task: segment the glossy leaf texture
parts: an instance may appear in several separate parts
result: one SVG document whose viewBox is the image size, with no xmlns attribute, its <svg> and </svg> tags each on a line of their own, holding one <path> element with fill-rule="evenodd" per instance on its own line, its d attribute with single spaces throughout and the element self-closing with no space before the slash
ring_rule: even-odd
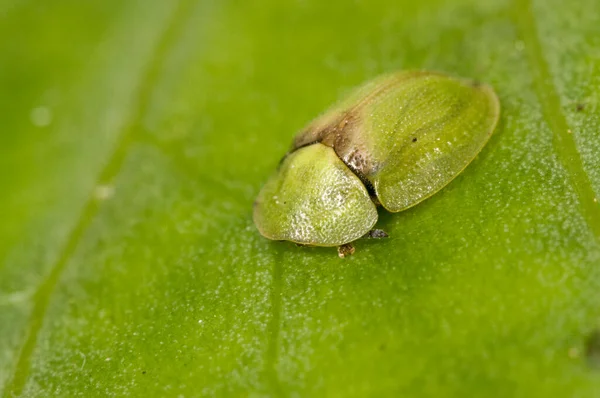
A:
<svg viewBox="0 0 600 398">
<path fill-rule="evenodd" d="M 596 0 L 318 1 L 140 1 L 92 0 L 83 2 L 8 0 L 0 3 L 0 149 L 0 389 L 5 396 L 378 396 L 595 397 L 600 391 L 596 334 L 600 324 L 600 97 L 600 4 Z M 390 233 L 389 239 L 358 241 L 355 255 L 341 260 L 332 248 L 306 248 L 262 238 L 252 223 L 252 203 L 299 129 L 352 88 L 382 73 L 416 69 L 433 70 L 487 82 L 497 91 L 502 108 L 498 130 L 467 169 L 437 194 L 409 210 L 395 214 L 381 213 L 377 226 Z"/>
</svg>

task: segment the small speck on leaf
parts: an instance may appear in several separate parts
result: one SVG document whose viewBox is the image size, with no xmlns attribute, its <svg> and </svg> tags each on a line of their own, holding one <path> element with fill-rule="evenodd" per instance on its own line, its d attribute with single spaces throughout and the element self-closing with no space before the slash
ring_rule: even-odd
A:
<svg viewBox="0 0 600 398">
<path fill-rule="evenodd" d="M 579 356 L 579 349 L 576 347 L 571 347 L 568 351 L 568 356 L 573 359 L 578 358 Z"/>
<path fill-rule="evenodd" d="M 114 192 L 115 190 L 113 186 L 109 185 L 100 185 L 96 187 L 94 191 L 94 195 L 95 199 L 101 201 L 109 199 L 114 196 Z"/>
<path fill-rule="evenodd" d="M 37 127 L 46 127 L 50 125 L 52 121 L 53 117 L 52 112 L 50 108 L 44 106 L 40 106 L 35 108 L 31 110 L 30 117 L 31 123 Z"/>
</svg>

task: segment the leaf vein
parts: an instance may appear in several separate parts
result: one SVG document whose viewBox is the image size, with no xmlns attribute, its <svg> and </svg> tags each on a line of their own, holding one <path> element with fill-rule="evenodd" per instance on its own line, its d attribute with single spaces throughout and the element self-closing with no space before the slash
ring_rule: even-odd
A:
<svg viewBox="0 0 600 398">
<path fill-rule="evenodd" d="M 85 233 L 98 213 L 102 203 L 92 191 L 88 197 L 76 225 L 69 234 L 65 244 L 46 278 L 39 286 L 33 297 L 33 308 L 27 326 L 23 344 L 16 361 L 12 377 L 8 382 L 4 393 L 4 397 L 9 397 L 21 395 L 29 374 L 31 358 L 37 343 L 39 333 L 43 325 L 45 316 L 53 293 L 69 260 L 76 250 Z M 178 36 L 184 18 L 190 14 L 189 10 L 193 1 L 181 1 L 170 17 L 166 19 L 163 28 L 163 33 L 159 36 L 156 46 L 149 58 L 148 66 L 140 81 L 136 96 L 137 100 L 130 117 L 124 124 L 114 149 L 110 155 L 105 166 L 97 178 L 96 187 L 109 184 L 116 178 L 124 163 L 132 143 L 136 138 L 136 134 L 140 129 L 142 119 L 146 112 L 150 103 L 151 95 L 162 70 L 162 61 Z"/>
<path fill-rule="evenodd" d="M 541 105 L 543 117 L 553 134 L 555 147 L 559 160 L 566 170 L 579 200 L 582 214 L 596 237 L 600 240 L 600 206 L 597 202 L 596 196 L 588 175 L 585 171 L 572 131 L 569 126 L 565 115 L 547 62 L 544 56 L 542 44 L 540 40 L 535 17 L 533 13 L 531 0 L 515 0 L 515 9 L 516 23 L 524 43 L 533 78 L 534 88 Z"/>
</svg>

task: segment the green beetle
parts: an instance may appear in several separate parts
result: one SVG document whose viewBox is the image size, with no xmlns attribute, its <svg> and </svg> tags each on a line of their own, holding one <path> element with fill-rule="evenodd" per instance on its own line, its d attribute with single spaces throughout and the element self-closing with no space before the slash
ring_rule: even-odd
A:
<svg viewBox="0 0 600 398">
<path fill-rule="evenodd" d="M 390 212 L 399 212 L 417 204 L 436 193 L 451 181 L 474 159 L 489 139 L 498 122 L 500 108 L 498 99 L 492 88 L 474 81 L 454 78 L 440 73 L 421 71 L 404 71 L 378 77 L 355 90 L 350 95 L 312 122 L 295 137 L 291 150 L 285 156 L 278 169 L 259 193 L 254 206 L 254 222 L 262 235 L 272 240 L 288 240 L 302 245 L 319 246 L 338 246 L 341 257 L 354 251 L 349 243 L 365 236 L 383 237 L 388 235 L 380 231 L 372 232 L 378 217 L 376 205 L 380 205 Z"/>
</svg>

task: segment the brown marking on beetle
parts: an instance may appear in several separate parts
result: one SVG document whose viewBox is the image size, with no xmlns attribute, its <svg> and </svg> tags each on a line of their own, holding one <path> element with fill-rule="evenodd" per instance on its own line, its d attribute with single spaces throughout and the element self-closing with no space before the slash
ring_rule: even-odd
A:
<svg viewBox="0 0 600 398">
<path fill-rule="evenodd" d="M 297 135 L 294 140 L 290 153 L 302 147 L 317 143 L 321 143 L 328 146 L 333 147 L 336 137 L 342 134 L 348 123 L 345 114 L 342 114 L 337 117 L 332 119 L 332 121 L 325 125 L 316 127 L 312 125 Z"/>
<path fill-rule="evenodd" d="M 323 126 L 319 125 L 314 126 L 315 122 L 311 123 L 308 127 L 296 135 L 291 146 L 290 153 L 300 148 L 311 145 L 315 143 L 319 143 L 323 141 L 330 133 L 334 124 L 339 120 L 339 118 Z"/>
<path fill-rule="evenodd" d="M 360 114 L 348 114 L 344 125 L 344 129 L 337 132 L 336 138 L 333 147 L 338 157 L 364 182 L 368 181 L 366 177 L 372 173 L 374 167 L 372 158 L 368 156 L 368 152 L 361 140 L 355 139 L 356 135 L 360 133 L 361 123 Z M 365 184 L 369 189 L 370 183 Z"/>
<path fill-rule="evenodd" d="M 366 181 L 365 176 L 371 173 L 372 165 L 372 161 L 365 156 L 366 152 L 363 148 L 356 146 L 355 136 L 359 133 L 361 115 L 354 107 L 354 111 L 347 112 L 337 118 L 333 118 L 333 122 L 324 126 L 318 131 L 309 129 L 297 136 L 292 149 L 290 153 L 298 149 L 318 142 L 329 147 L 333 148 L 338 156 L 361 180 Z"/>
<path fill-rule="evenodd" d="M 289 154 L 300 148 L 316 143 L 320 143 L 333 148 L 337 155 L 363 182 L 371 196 L 375 196 L 375 189 L 367 177 L 374 173 L 377 165 L 367 155 L 368 151 L 360 145 L 361 140 L 356 137 L 361 133 L 362 122 L 362 113 L 363 109 L 394 86 L 395 81 L 378 87 L 349 109 L 337 113 L 323 119 L 323 116 L 315 120 L 303 131 L 296 136 Z"/>
<path fill-rule="evenodd" d="M 585 104 L 583 103 L 577 103 L 576 107 L 576 111 L 579 112 L 583 111 L 585 108 Z"/>
<path fill-rule="evenodd" d="M 296 135 L 292 147 L 291 152 L 302 147 L 318 142 L 334 148 L 338 154 L 345 151 L 339 146 L 344 146 L 345 142 L 352 141 L 343 138 L 351 135 L 353 131 L 352 125 L 357 126 L 360 116 L 361 110 L 379 96 L 383 94 L 393 86 L 392 82 L 388 82 L 388 84 L 382 85 L 360 100 L 357 104 L 336 116 L 332 116 L 330 120 L 323 126 L 314 127 L 316 123 L 320 123 L 321 119 L 319 118 L 310 123 L 308 128 Z M 400 80 L 396 78 L 393 82 Z"/>
<path fill-rule="evenodd" d="M 354 171 L 359 173 L 365 175 L 368 167 L 370 163 L 364 155 L 365 152 L 357 148 L 353 148 L 351 152 L 342 158 L 346 165 Z"/>
</svg>

